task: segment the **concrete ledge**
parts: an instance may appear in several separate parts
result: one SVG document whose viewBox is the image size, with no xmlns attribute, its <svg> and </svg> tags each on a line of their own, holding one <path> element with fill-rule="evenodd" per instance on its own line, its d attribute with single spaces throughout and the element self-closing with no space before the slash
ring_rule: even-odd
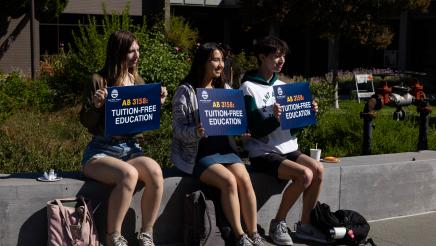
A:
<svg viewBox="0 0 436 246">
<path fill-rule="evenodd" d="M 436 209 L 436 150 L 393 154 L 342 158 L 340 164 L 325 164 L 326 169 L 323 188 L 319 200 L 330 205 L 333 211 L 340 208 L 357 210 L 368 219 L 379 219 L 395 216 L 415 214 Z M 85 180 L 78 173 L 66 173 L 63 180 L 55 183 L 36 182 L 37 174 L 0 174 L 0 183 L 0 245 L 30 245 L 46 245 L 47 237 L 46 213 L 45 206 L 47 201 L 57 198 L 75 196 L 79 194 L 92 199 L 94 204 L 99 204 L 95 212 L 96 221 L 102 234 L 105 227 L 106 201 L 110 191 L 109 187 L 90 180 Z M 177 244 L 183 241 L 182 229 L 183 213 L 183 199 L 185 194 L 198 189 L 199 184 L 190 177 L 185 176 L 173 169 L 164 169 L 164 195 L 158 219 L 155 226 L 155 242 L 160 245 Z M 253 185 L 257 196 L 258 208 L 258 223 L 260 231 L 267 231 L 270 219 L 274 216 L 280 201 L 281 193 L 287 184 L 265 175 L 256 173 L 251 175 Z M 135 235 L 140 226 L 140 209 L 139 205 L 143 187 L 138 186 L 123 226 L 123 233 L 129 241 L 134 241 Z M 299 220 L 301 213 L 301 199 L 293 207 L 287 219 L 290 226 Z"/>
<path fill-rule="evenodd" d="M 370 220 L 413 214 L 436 210 L 436 151 L 420 151 L 403 153 L 343 158 L 341 166 L 341 176 L 340 207 L 353 209 L 359 211 Z"/>
</svg>

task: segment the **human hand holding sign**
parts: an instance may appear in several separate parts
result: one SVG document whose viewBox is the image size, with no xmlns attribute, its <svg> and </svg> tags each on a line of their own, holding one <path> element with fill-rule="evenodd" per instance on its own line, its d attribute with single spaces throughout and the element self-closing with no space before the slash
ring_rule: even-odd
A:
<svg viewBox="0 0 436 246">
<path fill-rule="evenodd" d="M 93 103 L 95 107 L 96 108 L 100 108 L 104 105 L 105 101 L 106 98 L 108 93 L 106 88 L 104 88 L 96 91 L 93 98 Z"/>
<path fill-rule="evenodd" d="M 319 109 L 317 100 L 315 99 L 313 99 L 312 102 L 312 110 L 316 113 L 318 113 Z"/>
<path fill-rule="evenodd" d="M 165 86 L 161 86 L 161 92 L 160 96 L 161 100 L 160 98 L 161 102 L 161 105 L 163 105 L 165 101 L 167 96 L 168 96 L 168 94 L 167 90 Z"/>
<path fill-rule="evenodd" d="M 280 117 L 282 110 L 280 106 L 280 104 L 276 103 L 274 103 L 273 108 L 273 112 L 276 119 L 280 122 Z"/>
<path fill-rule="evenodd" d="M 206 133 L 205 135 L 205 127 L 204 129 L 201 123 L 200 124 L 199 123 L 197 127 L 197 131 L 198 135 L 202 138 L 205 137 Z"/>
</svg>

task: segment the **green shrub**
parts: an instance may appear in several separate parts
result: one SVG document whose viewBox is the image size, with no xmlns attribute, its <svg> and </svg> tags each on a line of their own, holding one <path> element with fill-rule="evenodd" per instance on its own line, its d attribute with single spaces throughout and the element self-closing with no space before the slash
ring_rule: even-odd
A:
<svg viewBox="0 0 436 246">
<path fill-rule="evenodd" d="M 313 97 L 318 103 L 318 107 L 319 111 L 317 115 L 318 115 L 318 118 L 333 105 L 334 99 L 334 85 L 328 81 L 323 79 L 319 80 L 320 79 L 312 79 L 310 82 L 310 89 Z"/>
<path fill-rule="evenodd" d="M 359 104 L 355 101 L 342 100 L 340 109 L 329 108 L 319 119 L 316 125 L 306 128 L 299 133 L 299 140 L 300 148 L 306 153 L 318 143 L 318 147 L 323 149 L 323 156 L 329 155 L 340 156 L 356 156 L 361 155 L 363 127 L 363 121 L 360 117 L 360 112 L 362 112 L 364 107 L 364 103 Z M 379 154 L 405 152 L 416 151 L 419 131 L 419 125 L 418 114 L 414 105 L 403 107 L 406 113 L 406 120 L 402 121 L 395 121 L 391 118 L 395 109 L 387 106 L 380 110 L 373 122 L 374 124 L 372 146 L 372 154 Z M 429 149 L 436 150 L 436 123 L 432 120 L 429 126 L 428 141 Z"/>
<path fill-rule="evenodd" d="M 78 100 L 78 95 L 82 89 L 81 86 L 76 77 L 74 77 L 74 70 L 70 69 L 71 59 L 71 53 L 66 53 L 62 51 L 58 54 L 52 55 L 44 57 L 40 65 L 40 69 L 39 80 L 46 82 L 55 95 L 54 102 L 56 104 L 56 108 L 60 108 L 64 106 L 71 105 L 75 105 Z"/>
<path fill-rule="evenodd" d="M 141 44 L 140 51 L 142 57 L 139 62 L 139 73 L 146 81 L 161 82 L 165 85 L 170 93 L 174 92 L 174 91 L 182 79 L 186 76 L 189 71 L 190 67 L 189 54 L 183 51 L 178 51 L 172 46 L 164 41 L 165 39 L 162 33 L 156 30 L 154 32 L 141 38 Z"/>
<path fill-rule="evenodd" d="M 11 73 L 0 78 L 0 122 L 1 122 L 19 110 L 32 108 L 36 110 L 45 111 L 50 110 L 53 106 L 53 102 L 54 94 L 44 80 L 32 80 L 28 79 L 16 72 Z"/>
<path fill-rule="evenodd" d="M 169 30 L 165 34 L 167 40 L 174 46 L 184 51 L 188 51 L 192 50 L 195 46 L 197 42 L 198 36 L 198 31 L 189 24 L 183 17 L 177 16 L 172 16 Z"/>
<path fill-rule="evenodd" d="M 256 69 L 258 67 L 256 58 L 254 56 L 246 54 L 244 50 L 241 51 L 241 52 L 234 56 L 233 73 L 233 77 L 235 86 L 233 87 L 239 87 L 241 82 L 241 80 L 245 72 L 248 71 Z"/>
</svg>

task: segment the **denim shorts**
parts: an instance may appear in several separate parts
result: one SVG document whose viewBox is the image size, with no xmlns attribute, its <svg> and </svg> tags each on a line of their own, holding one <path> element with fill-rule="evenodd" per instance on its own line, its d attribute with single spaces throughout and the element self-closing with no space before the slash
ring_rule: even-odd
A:
<svg viewBox="0 0 436 246">
<path fill-rule="evenodd" d="M 94 136 L 90 142 L 87 146 L 83 155 L 82 161 L 82 165 L 86 164 L 91 160 L 109 156 L 125 161 L 126 161 L 139 156 L 145 156 L 139 144 L 136 139 L 120 140 L 116 140 L 110 137 Z"/>
<path fill-rule="evenodd" d="M 227 153 L 229 154 L 214 154 L 207 156 L 204 157 L 199 160 L 198 161 L 194 167 L 193 174 L 194 177 L 199 178 L 204 171 L 209 167 L 214 164 L 221 164 L 225 166 L 232 165 L 236 163 L 242 163 L 242 161 L 236 154 L 232 153 Z"/>
</svg>

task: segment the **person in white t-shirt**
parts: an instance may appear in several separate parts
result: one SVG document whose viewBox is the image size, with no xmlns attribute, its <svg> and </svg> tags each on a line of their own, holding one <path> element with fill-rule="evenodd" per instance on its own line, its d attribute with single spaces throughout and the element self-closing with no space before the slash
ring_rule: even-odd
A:
<svg viewBox="0 0 436 246">
<path fill-rule="evenodd" d="M 315 206 L 320 193 L 324 170 L 321 163 L 302 153 L 298 147 L 297 139 L 290 130 L 281 130 L 279 118 L 281 113 L 280 105 L 276 102 L 273 91 L 273 85 L 286 84 L 278 78 L 278 74 L 282 69 L 285 63 L 285 56 L 288 52 L 288 44 L 279 38 L 268 36 L 257 41 L 255 45 L 254 50 L 259 66 L 257 70 L 247 72 L 242 80 L 242 84 L 240 88 L 243 92 L 247 111 L 249 133 L 251 134 L 251 138 L 245 139 L 244 148 L 248 151 L 253 171 L 266 173 L 282 180 L 292 180 L 291 184 L 285 188 L 280 205 L 275 217 L 270 223 L 269 234 L 273 242 L 280 245 L 292 245 L 293 241 L 287 230 L 286 217 L 289 211 L 302 193 L 303 206 L 301 220 L 297 223 L 296 238 L 320 242 L 325 242 L 325 236 L 310 224 L 310 212 Z M 317 111 L 317 104 L 314 100 L 312 104 L 312 110 Z"/>
</svg>

